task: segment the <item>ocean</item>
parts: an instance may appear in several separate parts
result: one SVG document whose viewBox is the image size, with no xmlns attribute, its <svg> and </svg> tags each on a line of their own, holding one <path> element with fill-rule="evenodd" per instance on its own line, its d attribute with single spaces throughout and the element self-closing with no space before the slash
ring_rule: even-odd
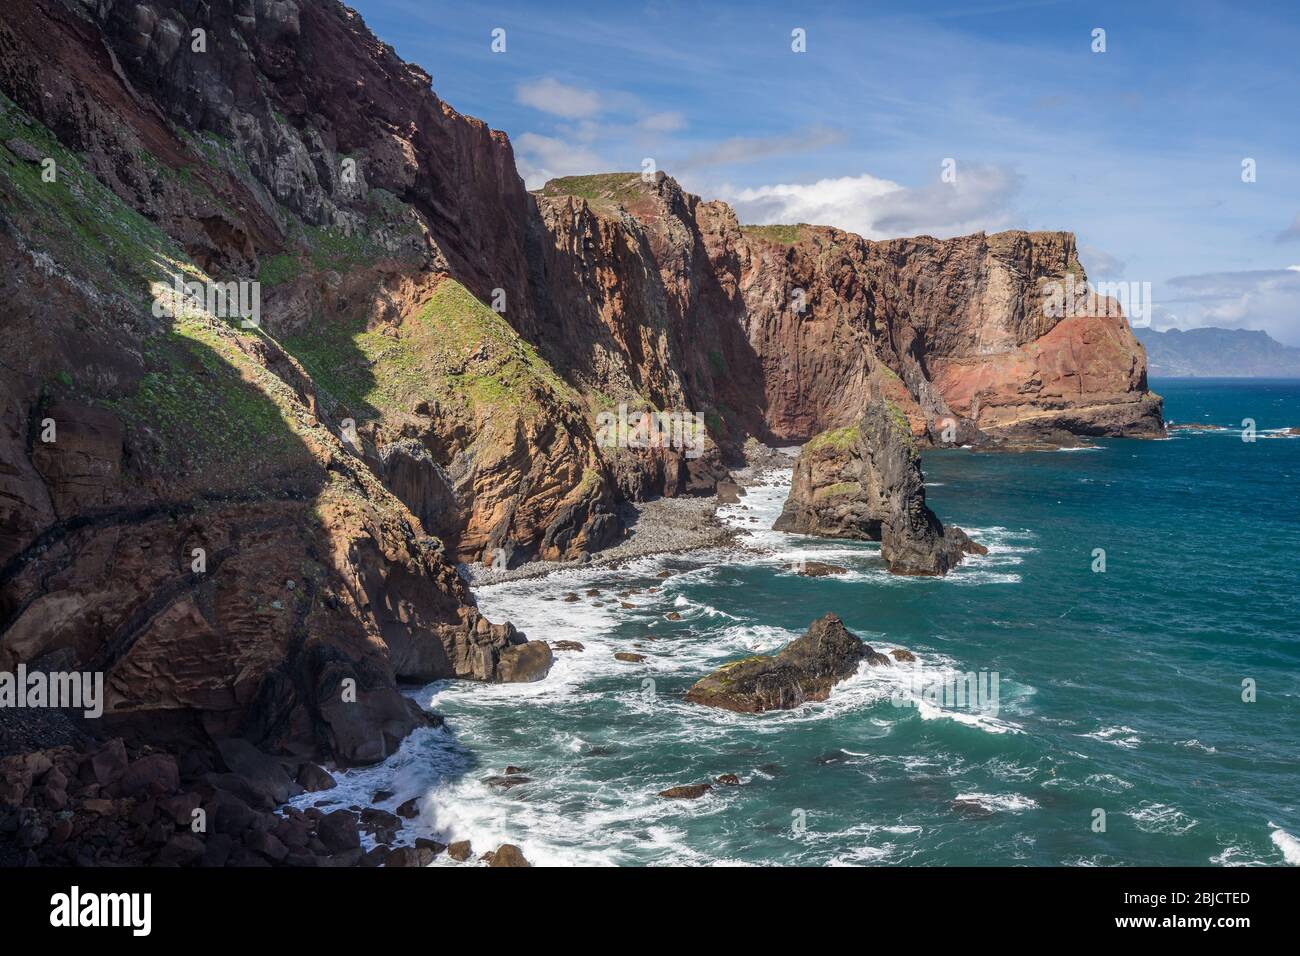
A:
<svg viewBox="0 0 1300 956">
<path fill-rule="evenodd" d="M 511 620 L 533 639 L 579 641 L 584 651 L 559 651 L 548 679 L 527 686 L 440 682 L 410 693 L 446 717 L 445 728 L 417 731 L 381 766 L 337 774 L 339 790 L 299 797 L 298 804 L 368 802 L 376 789 L 394 791 L 385 808 L 419 795 L 422 810 L 402 834 L 471 840 L 478 853 L 512 841 L 534 864 L 1017 865 L 1300 865 L 1300 575 L 1300 439 L 1266 437 L 1300 423 L 1300 381 L 1153 380 L 1171 421 L 1223 426 L 1220 430 L 1181 431 L 1162 441 L 1104 440 L 1091 450 L 1005 454 L 931 450 L 922 457 L 930 506 L 991 549 L 942 579 L 899 578 L 885 572 L 877 546 L 770 532 L 788 489 L 789 473 L 777 471 L 720 515 L 745 530 L 740 549 L 640 559 L 620 569 L 588 569 L 479 588 L 479 605 L 492 620 Z M 699 676 L 744 654 L 775 652 L 828 611 L 877 650 L 908 649 L 918 661 L 886 668 L 864 666 L 822 702 L 786 712 L 742 716 L 687 704 L 682 695 Z M 692 801 L 659 798 L 658 791 L 734 773 L 742 781 Z M 966 674 L 997 690 L 974 705 L 938 691 Z M 806 579 L 789 570 L 800 557 L 847 567 L 846 575 Z M 1243 419 L 1254 419 L 1257 440 L 1242 441 Z M 621 650 L 646 656 L 639 664 L 614 659 Z M 500 780 L 512 764 L 524 782 Z"/>
</svg>

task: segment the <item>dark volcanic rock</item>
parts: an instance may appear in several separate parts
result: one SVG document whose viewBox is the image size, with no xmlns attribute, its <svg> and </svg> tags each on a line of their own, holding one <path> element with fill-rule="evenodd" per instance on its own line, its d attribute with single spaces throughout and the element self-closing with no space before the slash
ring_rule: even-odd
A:
<svg viewBox="0 0 1300 956">
<path fill-rule="evenodd" d="M 681 785 L 672 787 L 658 793 L 659 797 L 671 799 L 697 799 L 706 795 L 713 787 L 709 784 L 694 784 L 690 785 Z"/>
<path fill-rule="evenodd" d="M 331 775 L 322 768 L 313 763 L 307 762 L 300 768 L 296 779 L 298 784 L 307 792 L 318 792 L 335 788 L 337 784 Z"/>
<path fill-rule="evenodd" d="M 817 577 L 838 575 L 847 573 L 847 569 L 842 567 L 823 562 L 809 561 L 800 566 L 796 566 L 796 570 L 800 575 L 810 577 Z"/>
<path fill-rule="evenodd" d="M 795 468 L 791 491 L 774 530 L 830 537 L 880 541 L 882 557 L 891 572 L 906 575 L 943 575 L 957 565 L 965 553 L 987 553 L 957 527 L 946 528 L 927 506 L 918 452 L 901 410 L 881 395 L 865 409 L 857 424 L 817 435 L 804 446 Z"/>
<path fill-rule="evenodd" d="M 341 853 L 360 847 L 360 833 L 357 818 L 350 810 L 337 810 L 324 816 L 320 821 L 318 827 L 318 837 L 328 850 L 334 853 Z"/>
<path fill-rule="evenodd" d="M 299 791 L 280 762 L 261 752 L 249 742 L 240 738 L 229 738 L 218 743 L 218 749 L 229 770 L 242 777 L 256 790 L 275 804 L 283 803 Z"/>
<path fill-rule="evenodd" d="M 807 701 L 824 701 L 835 684 L 855 673 L 861 660 L 865 658 L 873 665 L 890 664 L 888 657 L 874 651 L 846 629 L 836 615 L 828 614 L 813 623 L 806 633 L 789 644 L 776 656 L 755 656 L 725 665 L 690 688 L 686 696 L 688 702 L 748 713 L 777 709 L 791 709 Z"/>
</svg>

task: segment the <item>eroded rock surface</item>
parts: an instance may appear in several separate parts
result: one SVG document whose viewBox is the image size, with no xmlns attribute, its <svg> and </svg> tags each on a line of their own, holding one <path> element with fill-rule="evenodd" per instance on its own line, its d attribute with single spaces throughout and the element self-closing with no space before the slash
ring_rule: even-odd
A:
<svg viewBox="0 0 1300 956">
<path fill-rule="evenodd" d="M 957 565 L 965 553 L 987 553 L 954 525 L 945 528 L 925 503 L 925 492 L 915 440 L 900 408 L 888 399 L 880 397 L 868 405 L 857 423 L 814 436 L 804 447 L 796 464 L 791 491 L 774 529 L 793 533 L 881 542 L 881 556 L 892 573 L 908 575 L 943 575 Z"/>
<path fill-rule="evenodd" d="M 692 685 L 686 696 L 687 702 L 747 713 L 798 707 L 805 702 L 826 700 L 835 684 L 856 673 L 862 659 L 873 665 L 889 665 L 891 660 L 875 651 L 846 629 L 837 614 L 828 614 L 813 623 L 805 634 L 790 643 L 775 656 L 758 655 L 725 665 Z"/>
</svg>

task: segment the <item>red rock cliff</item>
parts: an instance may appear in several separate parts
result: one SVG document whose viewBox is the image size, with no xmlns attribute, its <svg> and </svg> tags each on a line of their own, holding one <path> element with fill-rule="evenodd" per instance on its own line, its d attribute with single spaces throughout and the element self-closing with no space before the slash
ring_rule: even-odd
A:
<svg viewBox="0 0 1300 956">
<path fill-rule="evenodd" d="M 267 749 L 374 761 L 424 718 L 396 691 L 396 682 L 445 676 L 525 680 L 544 673 L 550 654 L 479 614 L 454 568 L 455 561 L 577 557 L 618 539 L 621 499 L 711 490 L 747 436 L 794 441 L 857 420 L 872 386 L 893 397 L 921 436 L 953 416 L 963 439 L 1006 433 L 1154 434 L 1160 405 L 1145 389 L 1145 357 L 1122 319 L 1046 319 L 1040 285 L 1079 270 L 1070 235 L 1024 233 L 872 243 L 826 227 L 740 227 L 728 206 L 685 194 L 671 178 L 614 174 L 557 181 L 535 196 L 522 188 L 507 138 L 437 99 L 423 70 L 403 62 L 335 0 L 241 0 L 231 3 L 10 0 L 0 25 L 0 269 L 6 346 L 0 427 L 0 665 L 53 660 L 108 671 L 116 718 L 195 737 L 242 734 Z M 618 405 L 699 412 L 709 425 L 701 453 L 603 446 L 596 416 Z M 260 326 L 189 304 L 154 310 L 176 279 L 261 282 Z M 361 688 L 360 706 L 340 703 L 346 681 Z"/>
</svg>

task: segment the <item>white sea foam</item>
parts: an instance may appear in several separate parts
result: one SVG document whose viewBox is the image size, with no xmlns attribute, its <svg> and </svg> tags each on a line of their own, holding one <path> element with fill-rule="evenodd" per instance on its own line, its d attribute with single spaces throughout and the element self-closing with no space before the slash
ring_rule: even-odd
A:
<svg viewBox="0 0 1300 956">
<path fill-rule="evenodd" d="M 303 807 L 328 798 L 340 806 L 367 804 L 376 790 L 394 790 L 387 809 L 418 796 L 421 814 L 399 833 L 399 844 L 423 835 L 472 841 L 476 854 L 506 842 L 518 843 L 535 864 L 734 863 L 708 847 L 688 845 L 690 818 L 720 814 L 748 791 L 720 786 L 700 801 L 663 800 L 656 793 L 684 781 L 646 769 L 619 771 L 604 757 L 623 746 L 664 745 L 694 752 L 715 747 L 738 729 L 755 736 L 781 735 L 794 725 L 833 722 L 849 713 L 872 710 L 870 719 L 857 721 L 859 746 L 846 739 L 845 763 L 895 765 L 910 773 L 956 776 L 960 771 L 949 755 L 873 756 L 869 741 L 893 733 L 914 709 L 922 721 L 946 720 L 988 734 L 1021 732 L 1015 716 L 1034 690 L 1002 680 L 998 715 L 942 706 L 920 699 L 915 678 L 923 665 L 925 679 L 955 678 L 969 669 L 949 657 L 915 648 L 923 662 L 876 667 L 864 663 L 824 701 L 757 716 L 689 705 L 678 697 L 644 692 L 647 679 L 669 674 L 694 678 L 744 654 L 775 653 L 802 632 L 755 621 L 726 600 L 701 598 L 708 588 L 734 583 L 727 566 L 739 564 L 785 576 L 797 559 L 843 565 L 849 573 L 818 580 L 817 586 L 898 587 L 1018 583 L 1017 568 L 1037 544 L 1034 532 L 997 526 L 968 529 L 991 553 L 968 559 L 948 578 L 920 579 L 890 575 L 880 561 L 878 545 L 781 534 L 770 530 L 789 492 L 790 470 L 766 472 L 738 503 L 718 508 L 719 519 L 741 530 L 737 548 L 637 558 L 619 567 L 585 567 L 475 588 L 480 608 L 491 621 L 510 620 L 532 639 L 580 641 L 585 651 L 558 651 L 548 679 L 530 684 L 485 685 L 468 682 L 439 682 L 412 695 L 421 704 L 450 715 L 455 734 L 443 729 L 418 730 L 381 766 L 340 772 L 336 790 L 297 798 Z M 565 711 L 613 699 L 627 715 L 626 737 L 558 729 L 537 738 L 501 738 L 501 714 L 518 712 L 521 726 L 564 728 Z M 905 844 L 917 828 L 896 826 L 840 836 L 851 846 L 830 862 L 902 862 L 916 852 Z M 483 741 L 496 739 L 495 761 L 531 766 L 530 782 L 507 790 L 486 781 L 505 769 L 480 764 Z M 1034 800 L 1016 795 L 970 793 L 960 797 L 1011 814 L 1034 808 Z M 770 779 L 764 759 L 734 762 L 747 781 Z M 887 633 L 856 629 L 879 652 L 896 646 Z M 614 659 L 616 650 L 646 654 L 646 661 L 632 665 Z M 888 706 L 897 692 L 916 706 L 905 708 Z M 680 624 L 663 620 L 671 609 L 683 615 Z M 639 585 L 640 592 L 620 598 L 617 593 Z M 579 595 L 575 602 L 561 600 L 567 591 Z M 657 578 L 665 567 L 674 570 L 673 577 Z M 1019 778 L 1009 764 L 1006 779 Z"/>
<path fill-rule="evenodd" d="M 1269 826 L 1274 828 L 1270 836 L 1273 843 L 1281 852 L 1286 863 L 1291 865 L 1300 866 L 1300 840 L 1271 822 Z"/>
<path fill-rule="evenodd" d="M 1197 820 L 1175 807 L 1152 801 L 1144 801 L 1138 807 L 1127 811 L 1127 815 L 1131 817 L 1138 828 L 1144 832 L 1177 835 L 1181 835 L 1199 824 Z"/>
<path fill-rule="evenodd" d="M 1037 808 L 1039 803 L 1031 798 L 1020 794 L 989 794 L 976 792 L 960 794 L 954 799 L 954 803 L 974 805 L 990 812 L 1001 812 L 1018 813 Z"/>
<path fill-rule="evenodd" d="M 1265 861 L 1257 858 L 1244 848 L 1233 845 L 1229 845 L 1218 854 L 1210 857 L 1210 863 L 1226 867 L 1249 867 L 1270 865 Z"/>
<path fill-rule="evenodd" d="M 1140 745 L 1141 739 L 1133 728 L 1122 726 L 1110 727 L 1087 733 L 1074 735 L 1080 737 L 1095 740 L 1126 749 L 1135 749 Z"/>
</svg>

